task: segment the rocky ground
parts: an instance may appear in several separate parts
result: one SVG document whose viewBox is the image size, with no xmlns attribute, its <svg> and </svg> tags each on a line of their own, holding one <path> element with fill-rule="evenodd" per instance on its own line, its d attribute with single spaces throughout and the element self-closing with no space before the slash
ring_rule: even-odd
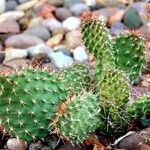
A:
<svg viewBox="0 0 150 150">
<path fill-rule="evenodd" d="M 138 32 L 144 36 L 146 45 L 147 67 L 143 73 L 141 81 L 137 81 L 133 87 L 132 97 L 136 97 L 143 94 L 150 94 L 150 3 L 143 1 L 130 2 L 126 0 L 116 0 L 112 1 L 108 0 L 5 0 L 0 0 L 0 74 L 5 74 L 15 69 L 31 64 L 35 65 L 39 63 L 51 70 L 58 70 L 71 65 L 76 62 L 83 63 L 91 67 L 95 64 L 95 59 L 88 51 L 84 46 L 81 38 L 80 29 L 80 17 L 83 12 L 87 11 L 91 11 L 95 12 L 98 11 L 99 19 L 106 23 L 112 35 L 117 36 L 120 32 L 125 32 L 132 27 L 137 29 Z M 62 141 L 54 136 L 47 137 L 44 141 L 38 141 L 35 143 L 29 143 L 26 145 L 20 141 L 20 143 L 15 145 L 17 139 L 12 139 L 8 141 L 9 135 L 3 136 L 3 132 L 1 128 L 0 137 L 0 149 L 23 150 L 27 148 L 31 150 L 36 150 L 40 149 L 45 150 L 57 149 L 62 150 L 72 150 L 85 149 L 102 150 L 115 140 L 105 140 L 103 136 L 101 140 L 101 134 L 98 138 L 96 135 L 92 136 L 85 142 L 85 146 L 81 145 L 81 146 L 78 145 L 74 147 L 70 144 Z M 139 144 L 142 140 L 139 133 L 135 133 L 131 139 L 126 139 L 118 146 L 122 149 L 132 149 L 132 146 L 137 145 L 132 143 L 136 138 Z M 135 149 L 149 150 L 150 147 L 145 144 L 135 147 Z M 132 5 L 133 10 L 128 10 L 129 5 Z M 150 135 L 150 130 L 147 129 L 147 130 Z M 97 139 L 99 138 L 101 142 Z"/>
</svg>

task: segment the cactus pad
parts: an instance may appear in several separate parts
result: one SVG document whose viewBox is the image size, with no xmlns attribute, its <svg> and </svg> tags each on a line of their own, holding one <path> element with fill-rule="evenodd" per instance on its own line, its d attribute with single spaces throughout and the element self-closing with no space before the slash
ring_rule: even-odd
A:
<svg viewBox="0 0 150 150">
<path fill-rule="evenodd" d="M 38 68 L 34 69 L 33 68 L 29 69 L 24 69 L 16 73 L 11 74 L 7 76 L 0 76 L 0 83 L 1 81 L 0 88 L 0 119 L 2 120 L 2 124 L 5 128 L 11 135 L 19 138 L 29 142 L 29 141 L 45 137 L 48 133 L 47 127 L 49 122 L 51 119 L 52 115 L 56 110 L 58 103 L 66 99 L 66 92 L 64 86 L 54 73 L 49 73 L 48 71 L 42 70 Z"/>
</svg>

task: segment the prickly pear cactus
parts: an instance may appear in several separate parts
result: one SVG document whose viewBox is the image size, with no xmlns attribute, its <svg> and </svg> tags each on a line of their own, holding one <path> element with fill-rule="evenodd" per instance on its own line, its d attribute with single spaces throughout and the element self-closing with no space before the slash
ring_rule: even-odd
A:
<svg viewBox="0 0 150 150">
<path fill-rule="evenodd" d="M 99 127 L 100 123 L 101 123 L 99 114 L 100 110 L 99 106 L 98 105 L 97 96 L 93 95 L 90 91 L 89 93 L 85 92 L 82 95 L 74 96 L 69 99 L 65 102 L 61 104 L 56 114 L 57 116 L 56 117 L 51 124 L 51 125 L 54 129 L 54 133 L 56 133 L 60 135 L 64 138 L 68 140 L 73 143 L 79 143 L 86 139 L 90 134 L 92 132 Z"/>
<path fill-rule="evenodd" d="M 136 118 L 134 119 L 139 118 L 150 114 L 150 94 L 148 97 L 148 95 L 146 96 L 141 96 L 136 99 L 134 103 L 133 102 L 130 106 L 129 105 L 127 109 L 128 115 L 132 118 Z"/>
<path fill-rule="evenodd" d="M 102 23 L 98 17 L 98 14 L 95 14 L 91 12 L 87 12 L 82 15 L 81 20 L 82 25 L 81 26 L 81 33 L 84 44 L 89 51 L 89 52 L 93 53 L 95 57 L 96 57 L 99 62 L 104 63 L 112 63 L 113 61 L 113 57 L 111 53 L 111 47 L 112 49 L 110 38 L 109 32 L 108 31 L 104 24 Z"/>
<path fill-rule="evenodd" d="M 136 33 L 125 33 L 120 35 L 114 39 L 113 49 L 113 53 L 115 57 L 115 62 L 117 67 L 122 70 L 129 75 L 130 82 L 138 78 L 143 70 L 146 63 L 145 58 L 145 49 L 144 42 L 143 38 L 139 35 L 136 35 Z"/>
<path fill-rule="evenodd" d="M 114 67 L 110 68 L 110 66 L 105 66 L 105 68 L 102 73 L 99 80 L 98 87 L 100 98 L 100 106 L 105 114 L 105 122 L 107 122 L 106 124 L 112 128 L 116 129 L 119 125 L 121 128 L 121 124 L 123 121 L 123 117 L 122 115 L 127 102 L 130 95 L 130 86 L 126 77 L 123 72 L 113 68 Z M 109 121 L 108 119 L 109 117 Z"/>
<path fill-rule="evenodd" d="M 61 76 L 62 80 L 62 83 L 63 81 L 65 85 L 69 94 L 76 94 L 80 93 L 84 88 L 85 90 L 90 83 L 90 80 L 88 68 L 84 65 L 80 64 L 75 64 L 67 68 L 65 68 L 62 72 Z"/>
<path fill-rule="evenodd" d="M 30 68 L 32 69 L 25 69 L 16 73 L 9 75 L 5 77 L 4 76 L 0 76 L 0 103 L 0 119 L 2 120 L 2 124 L 5 128 L 11 135 L 19 138 L 29 142 L 29 141 L 45 137 L 48 133 L 47 128 L 53 114 L 56 110 L 58 103 L 66 99 L 66 92 L 65 88 L 61 82 L 54 73 L 50 73 L 47 71 L 41 71 L 41 69 L 36 69 Z"/>
</svg>

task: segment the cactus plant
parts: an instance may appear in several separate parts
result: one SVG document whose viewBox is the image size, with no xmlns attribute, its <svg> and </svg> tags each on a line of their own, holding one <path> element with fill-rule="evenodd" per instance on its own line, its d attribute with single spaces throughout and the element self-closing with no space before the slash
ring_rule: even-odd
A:
<svg viewBox="0 0 150 150">
<path fill-rule="evenodd" d="M 133 102 L 129 107 L 128 105 L 127 111 L 129 115 L 132 119 L 135 118 L 135 119 L 140 118 L 142 117 L 150 114 L 150 95 L 146 95 L 148 96 L 141 96 L 136 99 L 135 102 Z"/>
<path fill-rule="evenodd" d="M 136 80 L 139 76 L 143 70 L 146 63 L 145 58 L 145 50 L 144 41 L 142 37 L 133 32 L 129 33 L 125 33 L 120 35 L 114 39 L 113 46 L 113 53 L 115 57 L 115 63 L 118 68 L 122 70 L 129 75 L 130 82 L 131 81 Z"/>
<path fill-rule="evenodd" d="M 69 94 L 78 94 L 81 90 L 86 89 L 90 82 L 89 72 L 87 67 L 85 65 L 79 64 L 75 64 L 69 67 L 64 69 L 61 74 L 60 77 L 62 78 L 62 82 L 64 82 L 64 86 L 65 84 L 67 90 Z"/>
<path fill-rule="evenodd" d="M 49 73 L 48 71 L 37 68 L 35 69 L 31 68 L 27 69 L 27 68 L 6 76 L 0 76 L 0 103 L 0 119 L 2 120 L 2 124 L 8 132 L 12 135 L 26 141 L 30 141 L 36 139 L 45 137 L 49 133 L 47 127 L 51 118 L 53 114 L 56 110 L 58 103 L 66 99 L 67 95 L 66 89 L 61 81 L 57 77 L 54 73 Z"/>
<path fill-rule="evenodd" d="M 124 122 L 123 119 L 125 118 L 121 115 L 124 113 L 124 107 L 125 107 L 127 102 L 130 95 L 130 91 L 131 91 L 129 83 L 124 73 L 112 67 L 111 69 L 110 66 L 105 66 L 105 68 L 102 72 L 100 78 L 97 89 L 99 90 L 100 100 L 99 102 L 103 112 L 104 116 L 105 119 L 104 119 L 109 128 L 107 130 L 111 129 L 111 127 L 114 131 L 114 129 L 122 127 Z"/>
<path fill-rule="evenodd" d="M 111 42 L 109 33 L 107 29 L 100 19 L 99 19 L 97 14 L 93 14 L 92 12 L 87 12 L 82 15 L 81 20 L 82 25 L 81 26 L 81 33 L 84 44 L 89 51 L 94 54 L 94 55 L 101 64 L 104 63 L 108 63 L 112 64 L 113 62 L 113 57 L 111 51 L 112 45 L 111 47 Z"/>
<path fill-rule="evenodd" d="M 85 91 L 80 95 L 76 95 L 67 100 L 65 101 L 67 102 L 62 103 L 58 109 L 58 111 L 55 118 L 51 124 L 51 125 L 54 129 L 54 131 L 53 132 L 58 134 L 62 136 L 64 138 L 68 140 L 72 143 L 79 143 L 86 139 L 89 135 L 92 132 L 96 129 L 98 128 L 101 123 L 99 114 L 100 110 L 100 109 L 98 106 L 97 96 L 93 94 L 90 92 L 85 92 Z"/>
</svg>

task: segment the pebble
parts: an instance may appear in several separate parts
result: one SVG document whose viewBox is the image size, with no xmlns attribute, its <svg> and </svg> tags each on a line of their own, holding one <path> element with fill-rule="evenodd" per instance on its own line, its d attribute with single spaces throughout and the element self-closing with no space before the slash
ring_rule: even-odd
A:
<svg viewBox="0 0 150 150">
<path fill-rule="evenodd" d="M 149 39 L 150 39 L 150 23 L 148 24 L 146 24 L 142 26 L 139 28 L 139 32 L 145 37 Z"/>
<path fill-rule="evenodd" d="M 6 4 L 5 0 L 0 0 L 0 14 L 4 12 L 5 10 L 6 5 L 4 4 Z"/>
<path fill-rule="evenodd" d="M 20 26 L 21 30 L 24 30 L 28 28 L 29 24 L 29 19 L 27 17 L 23 17 L 25 18 L 22 18 L 18 21 Z"/>
<path fill-rule="evenodd" d="M 56 6 L 62 6 L 64 2 L 64 0 L 48 0 L 48 4 Z"/>
<path fill-rule="evenodd" d="M 25 15 L 25 13 L 21 11 L 9 11 L 7 12 L 6 12 L 0 15 L 0 23 L 1 23 L 7 20 L 18 20 L 24 17 Z"/>
<path fill-rule="evenodd" d="M 65 55 L 61 52 L 53 52 L 51 53 L 50 53 L 48 57 L 50 60 L 56 67 L 61 69 L 65 67 L 71 66 L 73 63 L 73 58 L 70 57 Z"/>
<path fill-rule="evenodd" d="M 11 150 L 25 150 L 27 147 L 25 142 L 21 140 L 13 138 L 11 140 L 10 138 L 7 142 L 7 144 L 6 144 L 8 149 Z"/>
<path fill-rule="evenodd" d="M 81 46 L 78 47 L 73 50 L 73 55 L 74 59 L 78 62 L 83 62 L 87 60 L 88 60 L 88 56 L 86 52 L 85 47 Z"/>
<path fill-rule="evenodd" d="M 82 3 L 76 3 L 78 4 L 74 4 L 71 8 L 70 6 L 70 11 L 76 16 L 80 16 L 84 11 L 88 11 L 89 9 L 89 8 L 86 4 Z"/>
<path fill-rule="evenodd" d="M 38 26 L 42 25 L 43 18 L 41 17 L 33 17 L 35 18 L 31 19 L 28 25 L 29 28 Z"/>
<path fill-rule="evenodd" d="M 2 23 L 0 23 L 0 33 L 20 33 L 20 28 L 18 24 L 15 20 L 7 20 Z"/>
<path fill-rule="evenodd" d="M 47 55 L 53 51 L 52 49 L 44 44 L 38 44 L 38 45 L 31 47 L 27 48 L 28 56 L 30 58 L 31 58 L 40 53 L 44 54 L 43 53 L 45 54 L 46 52 Z"/>
<path fill-rule="evenodd" d="M 69 8 L 75 4 L 80 3 L 81 3 L 81 0 L 64 0 L 64 6 Z"/>
<path fill-rule="evenodd" d="M 42 146 L 40 142 L 36 142 L 38 143 L 31 143 L 29 146 L 29 150 L 41 150 L 42 148 Z"/>
<path fill-rule="evenodd" d="M 45 20 L 42 22 L 42 25 L 46 27 L 51 31 L 53 31 L 53 30 L 62 28 L 62 26 L 61 22 L 54 18 L 49 19 Z"/>
<path fill-rule="evenodd" d="M 37 4 L 38 0 L 31 0 L 29 1 L 28 1 L 24 3 L 22 3 L 22 4 L 17 6 L 16 9 L 17 10 L 22 11 L 26 11 L 30 9 Z"/>
<path fill-rule="evenodd" d="M 134 2 L 132 6 L 132 8 L 134 8 L 141 14 L 147 14 L 149 10 L 148 11 L 147 3 L 143 2 Z"/>
<path fill-rule="evenodd" d="M 10 49 L 6 49 L 5 54 L 5 58 L 3 62 L 4 64 L 9 61 L 16 59 L 25 58 L 27 57 L 27 51 L 25 50 L 20 49 L 8 48 Z"/>
<path fill-rule="evenodd" d="M 140 144 L 137 145 L 133 147 L 133 150 L 150 150 L 150 146 L 149 145 L 140 143 Z"/>
<path fill-rule="evenodd" d="M 65 43 L 67 48 L 69 49 L 73 49 L 78 46 L 82 44 L 81 36 L 79 32 L 80 31 L 75 30 L 74 31 L 68 32 L 65 37 Z"/>
<path fill-rule="evenodd" d="M 24 34 L 17 34 L 19 35 L 14 35 L 8 38 L 5 42 L 6 47 L 21 48 L 26 48 L 37 45 L 38 44 L 43 43 L 43 41 L 39 38 L 32 35 Z"/>
<path fill-rule="evenodd" d="M 71 56 L 71 54 L 68 50 L 68 49 L 64 47 L 60 47 L 54 50 L 57 52 L 60 51 L 61 52 L 65 55 L 67 56 Z"/>
<path fill-rule="evenodd" d="M 1 51 L 0 52 L 0 64 L 3 63 L 5 57 L 5 53 Z"/>
<path fill-rule="evenodd" d="M 58 20 L 63 21 L 72 16 L 72 14 L 69 9 L 62 7 L 61 8 L 57 8 L 55 12 L 55 16 L 56 16 Z"/>
<path fill-rule="evenodd" d="M 86 5 L 91 6 L 95 6 L 96 4 L 96 0 L 82 0 Z"/>
<path fill-rule="evenodd" d="M 49 39 L 51 36 L 49 30 L 43 26 L 39 25 L 40 26 L 37 26 L 29 28 L 25 31 L 22 33 L 32 35 L 40 38 L 41 39 L 45 41 Z"/>
<path fill-rule="evenodd" d="M 49 39 L 46 43 L 47 46 L 52 47 L 56 46 L 60 44 L 63 38 L 63 34 L 60 33 L 53 36 L 53 37 Z"/>
<path fill-rule="evenodd" d="M 11 1 L 7 1 L 6 4 L 6 11 L 8 11 L 15 10 L 17 5 L 17 2 L 14 0 L 9 0 Z"/>
<path fill-rule="evenodd" d="M 122 32 L 126 32 L 124 30 L 128 29 L 127 28 L 123 23 L 119 22 L 116 22 L 112 24 L 110 30 L 111 34 L 116 35 L 118 35 Z"/>
<path fill-rule="evenodd" d="M 80 26 L 80 19 L 77 17 L 71 17 L 67 18 L 66 20 L 64 20 L 62 24 L 63 28 L 67 30 L 68 31 L 70 31 L 78 29 Z"/>
<path fill-rule="evenodd" d="M 30 1 L 28 0 L 16 0 L 21 4 L 25 2 Z"/>
</svg>

